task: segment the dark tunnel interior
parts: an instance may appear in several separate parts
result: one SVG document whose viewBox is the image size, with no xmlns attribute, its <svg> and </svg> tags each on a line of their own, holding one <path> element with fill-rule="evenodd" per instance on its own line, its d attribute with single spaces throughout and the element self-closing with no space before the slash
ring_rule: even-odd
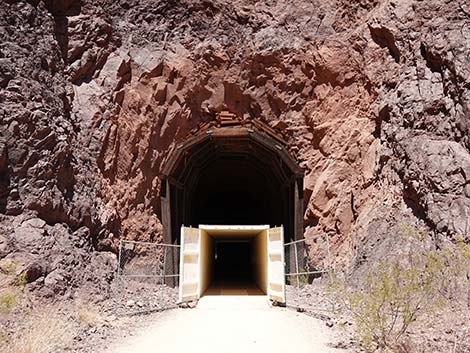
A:
<svg viewBox="0 0 470 353">
<path fill-rule="evenodd" d="M 221 242 L 217 241 L 215 245 L 215 261 L 214 282 L 226 282 L 228 281 L 238 283 L 245 283 L 253 281 L 252 274 L 253 276 L 251 265 L 251 249 L 249 241 L 229 241 Z"/>
<path fill-rule="evenodd" d="M 287 198 L 284 194 L 280 184 L 271 178 L 269 178 L 259 170 L 251 163 L 245 160 L 226 160 L 222 159 L 215 163 L 200 175 L 199 180 L 192 193 L 191 219 L 190 224 L 196 227 L 200 224 L 253 225 L 258 224 L 266 224 L 279 225 L 283 223 L 282 213 L 283 199 Z"/>
</svg>

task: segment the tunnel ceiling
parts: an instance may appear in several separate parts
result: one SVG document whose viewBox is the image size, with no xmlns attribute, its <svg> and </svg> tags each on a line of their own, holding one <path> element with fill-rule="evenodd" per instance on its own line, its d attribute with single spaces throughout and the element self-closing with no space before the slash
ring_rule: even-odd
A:
<svg viewBox="0 0 470 353">
<path fill-rule="evenodd" d="M 182 143 L 176 146 L 165 164 L 162 181 L 162 217 L 165 241 L 178 242 L 179 230 L 182 225 L 197 226 L 204 223 L 215 224 L 257 224 L 284 225 L 288 238 L 302 237 L 303 232 L 301 228 L 303 216 L 302 202 L 303 172 L 288 152 L 282 136 L 260 121 L 244 121 L 227 112 L 222 112 L 213 123 L 200 126 Z"/>
</svg>

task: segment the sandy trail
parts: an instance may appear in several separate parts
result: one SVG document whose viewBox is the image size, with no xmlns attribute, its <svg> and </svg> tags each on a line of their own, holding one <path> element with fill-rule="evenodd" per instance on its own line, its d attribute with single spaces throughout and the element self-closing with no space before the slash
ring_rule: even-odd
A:
<svg viewBox="0 0 470 353">
<path fill-rule="evenodd" d="M 241 353 L 261 352 L 284 353 L 290 352 L 301 353 L 343 353 L 347 351 L 329 347 L 328 343 L 334 341 L 334 333 L 321 321 L 303 314 L 288 309 L 268 307 L 266 296 L 208 296 L 201 298 L 196 309 L 177 309 L 161 313 L 156 316 L 143 328 L 130 337 L 129 336 L 103 352 L 110 353 Z"/>
</svg>

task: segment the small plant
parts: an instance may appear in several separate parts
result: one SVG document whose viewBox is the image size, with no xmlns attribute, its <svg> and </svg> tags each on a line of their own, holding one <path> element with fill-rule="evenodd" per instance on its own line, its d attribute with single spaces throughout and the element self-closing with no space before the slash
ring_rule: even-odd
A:
<svg viewBox="0 0 470 353">
<path fill-rule="evenodd" d="M 2 272 L 6 275 L 15 275 L 17 270 L 18 264 L 16 261 L 4 261 L 0 266 L 0 272 Z"/>
<path fill-rule="evenodd" d="M 0 314 L 7 314 L 11 312 L 16 303 L 16 298 L 14 294 L 10 293 L 4 293 L 0 295 Z"/>
<path fill-rule="evenodd" d="M 418 316 L 421 310 L 430 310 L 433 306 L 438 304 L 434 295 L 434 280 L 427 274 L 422 272 L 415 268 L 407 268 L 396 263 L 392 264 L 382 261 L 377 268 L 369 273 L 361 288 L 353 288 L 343 285 L 337 288 L 341 294 L 339 301 L 343 309 L 351 315 L 356 325 L 356 334 L 369 350 L 378 349 L 385 350 L 394 346 L 399 343 L 401 338 Z"/>
<path fill-rule="evenodd" d="M 14 281 L 13 284 L 16 286 L 20 287 L 24 287 L 27 283 L 27 274 L 24 270 Z"/>
<path fill-rule="evenodd" d="M 371 269 L 361 284 L 352 287 L 343 279 L 332 277 L 330 282 L 329 291 L 342 313 L 349 315 L 355 323 L 356 335 L 369 351 L 379 350 L 383 352 L 390 351 L 401 344 L 404 335 L 419 316 L 425 313 L 430 313 L 452 297 L 457 285 L 463 282 L 470 292 L 469 280 L 470 262 L 470 245 L 459 239 L 452 249 L 428 250 L 422 243 L 425 236 L 421 231 L 413 232 L 411 228 L 405 228 L 405 235 L 418 246 L 411 246 L 408 254 L 393 261 L 380 261 L 376 268 Z"/>
</svg>

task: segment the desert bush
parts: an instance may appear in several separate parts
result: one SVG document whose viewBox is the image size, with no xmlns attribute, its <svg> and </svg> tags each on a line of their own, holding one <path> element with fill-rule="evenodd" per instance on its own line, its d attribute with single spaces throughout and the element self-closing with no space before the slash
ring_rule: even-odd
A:
<svg viewBox="0 0 470 353">
<path fill-rule="evenodd" d="M 10 260 L 6 261 L 4 260 L 0 265 L 0 272 L 5 274 L 6 275 L 13 275 L 17 272 L 16 271 L 18 264 L 16 261 L 12 261 Z"/>
<path fill-rule="evenodd" d="M 13 282 L 13 286 L 14 285 L 18 287 L 24 287 L 27 283 L 27 274 L 26 272 L 22 272 L 21 274 L 17 276 Z"/>
<path fill-rule="evenodd" d="M 428 249 L 423 244 L 423 233 L 407 229 L 404 233 L 412 243 L 407 253 L 393 260 L 384 260 L 379 262 L 377 266 L 371 269 L 360 284 L 352 286 L 346 280 L 332 276 L 329 288 L 330 294 L 336 302 L 339 312 L 350 316 L 354 322 L 357 337 L 369 351 L 379 350 L 384 352 L 390 351 L 399 346 L 404 335 L 419 316 L 425 313 L 430 313 L 448 300 L 457 296 L 456 291 L 464 289 L 470 290 L 468 271 L 470 267 L 470 245 L 459 239 L 452 248 L 438 249 Z"/>
<path fill-rule="evenodd" d="M 352 318 L 355 324 L 356 333 L 361 342 L 371 351 L 377 349 L 386 350 L 396 345 L 412 323 L 419 314 L 420 310 L 429 310 L 437 303 L 433 288 L 434 282 L 430 275 L 413 268 L 406 268 L 397 263 L 392 264 L 382 261 L 374 270 L 370 272 L 360 288 L 354 288 L 336 280 L 335 287 L 336 297 L 340 310 L 346 311 Z"/>
<path fill-rule="evenodd" d="M 17 300 L 15 295 L 13 293 L 7 292 L 0 295 L 0 314 L 7 314 L 12 310 L 15 305 Z"/>
</svg>

